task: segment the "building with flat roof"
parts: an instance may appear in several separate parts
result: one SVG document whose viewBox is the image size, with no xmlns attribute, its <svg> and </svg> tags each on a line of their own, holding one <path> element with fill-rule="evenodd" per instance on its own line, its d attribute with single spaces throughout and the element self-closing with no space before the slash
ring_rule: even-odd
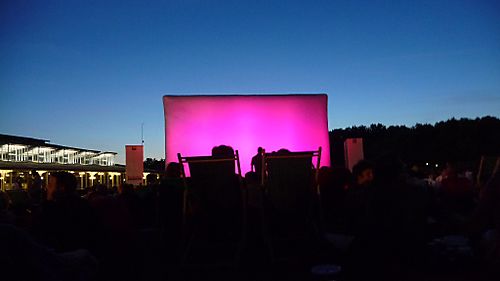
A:
<svg viewBox="0 0 500 281">
<path fill-rule="evenodd" d="M 115 164 L 115 160 L 116 152 L 94 150 L 54 144 L 47 140 L 34 138 L 0 134 L 0 189 L 5 190 L 19 188 L 28 188 L 33 177 L 32 173 L 36 172 L 40 175 L 44 184 L 47 184 L 49 172 L 62 171 L 74 173 L 78 180 L 79 188 L 84 188 L 92 186 L 96 184 L 102 184 L 108 187 L 116 186 L 122 183 L 125 179 L 125 166 L 121 165 Z M 144 181 L 149 173 L 145 171 L 144 176 Z"/>
</svg>

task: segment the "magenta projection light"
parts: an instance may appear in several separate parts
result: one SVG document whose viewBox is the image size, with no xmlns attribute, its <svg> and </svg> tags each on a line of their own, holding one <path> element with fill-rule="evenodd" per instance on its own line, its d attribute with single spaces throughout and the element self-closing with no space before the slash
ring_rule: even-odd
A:
<svg viewBox="0 0 500 281">
<path fill-rule="evenodd" d="M 256 95 L 164 96 L 166 162 L 178 162 L 177 153 L 187 156 L 211 155 L 212 147 L 223 144 L 228 145 L 239 151 L 242 171 L 243 174 L 251 170 L 251 159 L 256 153 L 259 146 L 263 147 L 267 152 L 276 151 L 283 148 L 293 151 L 317 150 L 321 145 L 323 152 L 321 158 L 321 165 L 326 166 L 330 165 L 328 126 L 327 115 L 327 94 L 316 94 L 314 95 Z"/>
</svg>

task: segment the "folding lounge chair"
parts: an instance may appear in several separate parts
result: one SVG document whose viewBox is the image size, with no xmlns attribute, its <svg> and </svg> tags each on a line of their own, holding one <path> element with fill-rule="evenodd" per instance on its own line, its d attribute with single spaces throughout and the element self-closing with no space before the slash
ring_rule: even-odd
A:
<svg viewBox="0 0 500 281">
<path fill-rule="evenodd" d="M 317 175 L 320 164 L 321 152 L 321 147 L 316 151 L 289 152 L 263 153 L 262 186 L 263 186 L 265 202 L 263 216 L 263 227 L 265 239 L 268 243 L 271 258 L 273 261 L 277 244 L 281 242 L 288 246 L 302 242 L 307 242 L 309 238 L 317 235 L 318 230 L 316 222 L 314 217 L 318 214 L 317 210 L 319 202 L 319 190 L 317 184 Z M 313 162 L 313 157 L 318 157 L 314 166 Z"/>
<path fill-rule="evenodd" d="M 244 193 L 241 187 L 241 172 L 238 152 L 237 149 L 233 155 L 225 156 L 210 156 L 182 157 L 179 152 L 178 157 L 181 167 L 181 176 L 184 182 L 183 223 L 183 237 L 187 238 L 186 245 L 182 258 L 182 264 L 187 263 L 197 243 L 203 246 L 223 241 L 225 245 L 234 237 L 236 241 L 234 260 L 237 264 L 244 239 L 245 227 L 245 207 Z M 188 164 L 190 177 L 186 177 L 186 172 L 183 165 Z"/>
</svg>

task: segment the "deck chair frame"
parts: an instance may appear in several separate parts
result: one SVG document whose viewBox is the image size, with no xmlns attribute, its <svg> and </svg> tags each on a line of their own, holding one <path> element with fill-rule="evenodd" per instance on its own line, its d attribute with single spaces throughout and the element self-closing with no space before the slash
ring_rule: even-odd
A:
<svg viewBox="0 0 500 281">
<path fill-rule="evenodd" d="M 262 163 L 261 186 L 264 193 L 264 197 L 267 190 L 267 172 L 268 170 L 267 165 L 269 159 L 281 159 L 304 158 L 309 158 L 313 159 L 316 157 L 315 163 L 311 162 L 311 169 L 314 168 L 314 192 L 316 197 L 316 201 L 318 205 L 319 222 L 322 222 L 321 208 L 320 191 L 318 183 L 318 174 L 321 162 L 322 147 L 320 147 L 315 151 L 310 151 L 288 152 L 285 154 L 276 154 L 266 153 L 264 148 L 261 154 Z M 264 222 L 263 234 L 267 244 L 268 244 L 269 253 L 271 260 L 275 260 L 275 256 L 273 244 L 272 240 L 269 235 L 269 231 L 265 225 L 268 224 Z M 319 232 L 319 226 L 314 225 L 316 232 Z M 267 216 L 264 210 L 262 214 L 264 220 Z"/>
<path fill-rule="evenodd" d="M 177 154 L 179 163 L 181 166 L 180 170 L 184 188 L 183 192 L 182 215 L 182 237 L 187 237 L 187 229 L 188 205 L 190 188 L 188 183 L 184 164 L 197 163 L 213 163 L 232 162 L 236 162 L 235 167 L 237 171 L 236 174 L 238 178 L 240 188 L 242 196 L 242 235 L 243 237 L 238 246 L 238 250 L 235 258 L 237 263 L 239 260 L 239 252 L 243 246 L 245 240 L 246 228 L 246 196 L 245 191 L 242 187 L 240 159 L 238 150 L 236 150 L 232 156 L 182 156 L 180 152 Z M 186 249 L 181 258 L 181 263 L 184 264 L 187 259 L 191 246 L 194 234 L 188 238 Z"/>
<path fill-rule="evenodd" d="M 262 164 L 261 185 L 264 186 L 265 184 L 267 167 L 266 169 L 267 162 L 266 161 L 267 159 L 300 158 L 313 157 L 311 158 L 317 157 L 316 165 L 314 166 L 315 170 L 315 180 L 318 181 L 318 174 L 321 162 L 322 147 L 319 147 L 317 151 L 310 151 L 290 152 L 285 155 L 273 155 L 269 153 L 265 153 L 265 149 L 263 149 L 261 154 Z M 320 191 L 319 188 L 316 188 L 316 192 L 319 194 Z"/>
</svg>

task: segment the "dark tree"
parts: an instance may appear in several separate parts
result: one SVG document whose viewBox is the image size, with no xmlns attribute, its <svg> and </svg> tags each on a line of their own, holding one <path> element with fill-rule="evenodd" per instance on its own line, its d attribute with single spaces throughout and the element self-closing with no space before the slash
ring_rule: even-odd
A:
<svg viewBox="0 0 500 281">
<path fill-rule="evenodd" d="M 157 171 L 164 171 L 165 169 L 165 160 L 163 159 L 158 160 L 155 158 L 146 158 L 146 159 L 144 162 L 144 169 L 152 170 Z"/>
<path fill-rule="evenodd" d="M 454 118 L 434 124 L 418 124 L 409 128 L 405 126 L 391 126 L 387 127 L 381 124 L 373 124 L 369 127 L 363 126 L 355 126 L 343 129 L 336 129 L 330 132 L 331 155 L 333 165 L 344 165 L 344 141 L 348 138 L 360 137 L 364 139 L 365 159 L 375 159 L 390 153 L 396 154 L 400 159 L 408 164 L 429 162 L 442 164 L 449 161 L 468 163 L 477 163 L 482 156 L 500 156 L 500 119 L 489 116 L 480 118 L 470 119 L 463 118 L 458 120 Z"/>
</svg>

